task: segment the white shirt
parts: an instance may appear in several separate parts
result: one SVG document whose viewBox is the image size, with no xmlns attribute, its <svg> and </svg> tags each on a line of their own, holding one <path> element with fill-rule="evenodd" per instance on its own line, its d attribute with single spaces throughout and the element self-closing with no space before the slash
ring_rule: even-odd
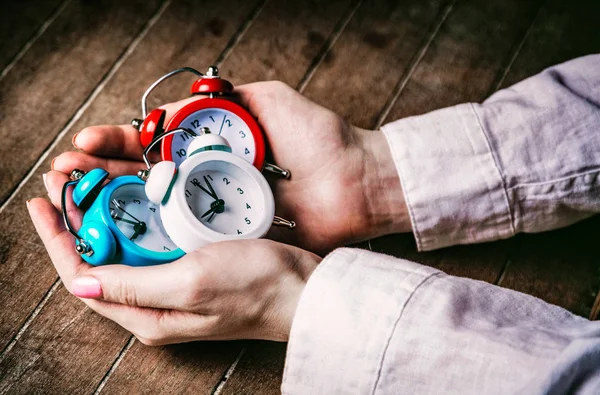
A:
<svg viewBox="0 0 600 395">
<path fill-rule="evenodd" d="M 287 394 L 600 394 L 600 322 L 592 322 L 530 296 L 479 281 L 449 276 L 435 269 L 404 260 L 356 249 L 338 249 L 326 257 L 310 278 L 299 301 L 290 336 L 282 389 Z M 402 184 L 419 250 L 429 250 L 456 244 L 476 243 L 510 237 L 519 232 L 538 232 L 566 226 L 600 211 L 600 55 L 592 55 L 558 65 L 489 97 L 483 104 L 468 103 L 401 120 L 383 126 Z"/>
</svg>

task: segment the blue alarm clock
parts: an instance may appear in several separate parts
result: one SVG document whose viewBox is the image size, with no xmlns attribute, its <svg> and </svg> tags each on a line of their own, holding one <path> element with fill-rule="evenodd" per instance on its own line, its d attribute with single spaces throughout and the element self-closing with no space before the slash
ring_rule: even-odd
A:
<svg viewBox="0 0 600 395">
<path fill-rule="evenodd" d="M 109 175 L 107 171 L 98 168 L 86 173 L 76 168 L 71 174 L 71 181 L 65 183 L 62 190 L 61 203 L 64 222 L 68 230 L 76 239 L 76 250 L 85 261 L 93 265 L 114 264 L 124 264 L 132 266 L 146 266 L 171 262 L 183 256 L 184 252 L 173 243 L 164 229 L 160 215 L 160 207 L 148 200 L 144 191 L 145 183 L 135 176 L 124 176 L 118 177 L 103 185 Z M 68 218 L 66 204 L 67 188 L 73 184 L 72 198 L 75 204 L 84 211 L 82 225 L 79 231 L 75 231 Z"/>
</svg>

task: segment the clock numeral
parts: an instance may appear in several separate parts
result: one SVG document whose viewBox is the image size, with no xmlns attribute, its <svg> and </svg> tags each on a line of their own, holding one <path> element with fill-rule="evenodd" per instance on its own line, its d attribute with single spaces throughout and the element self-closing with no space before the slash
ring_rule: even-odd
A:
<svg viewBox="0 0 600 395">
<path fill-rule="evenodd" d="M 141 201 L 137 199 L 133 199 L 133 203 L 140 204 L 141 204 Z"/>
<path fill-rule="evenodd" d="M 251 220 L 247 217 L 246 216 L 245 221 L 247 224 L 251 224 Z"/>
<path fill-rule="evenodd" d="M 213 116 L 209 116 L 210 119 L 214 122 L 215 122 L 215 118 L 214 120 Z"/>
<path fill-rule="evenodd" d="M 189 133 L 185 132 L 179 134 L 183 141 L 186 141 L 191 138 L 191 135 Z"/>
<path fill-rule="evenodd" d="M 206 175 L 206 177 L 212 181 L 214 181 L 212 177 L 210 175 Z"/>
<path fill-rule="evenodd" d="M 152 207 L 148 207 L 150 208 L 148 209 L 154 213 L 156 213 L 156 208 Z"/>
<path fill-rule="evenodd" d="M 237 188 L 237 190 L 239 193 L 240 194 L 244 194 L 244 192 L 241 188 Z"/>
<path fill-rule="evenodd" d="M 191 197 L 191 195 L 192 195 L 190 191 L 186 189 L 185 194 L 187 198 Z"/>
<path fill-rule="evenodd" d="M 238 228 L 237 233 L 238 235 L 242 234 L 242 233 Z"/>
<path fill-rule="evenodd" d="M 239 131 L 239 133 L 241 136 L 241 138 L 245 138 L 246 136 L 246 135 L 243 131 Z"/>
<path fill-rule="evenodd" d="M 231 127 L 232 125 L 231 121 L 227 119 L 223 122 L 229 126 L 227 127 Z"/>
<path fill-rule="evenodd" d="M 185 157 L 187 153 L 185 149 L 181 148 L 183 149 L 181 149 L 177 151 L 176 152 L 179 158 L 181 158 Z"/>
<path fill-rule="evenodd" d="M 251 209 L 251 206 L 247 203 L 246 202 L 246 207 L 247 209 Z"/>
<path fill-rule="evenodd" d="M 192 127 L 197 128 L 200 126 L 200 122 L 198 120 L 194 120 L 191 122 L 192 126 Z"/>
<path fill-rule="evenodd" d="M 230 182 L 227 178 L 223 178 L 223 180 L 226 184 L 227 186 L 228 184 L 229 186 Z"/>
<path fill-rule="evenodd" d="M 119 205 L 123 206 L 127 203 L 126 202 L 120 199 L 118 201 Z"/>
<path fill-rule="evenodd" d="M 243 153 L 247 154 L 245 155 L 250 154 L 250 152 L 248 148 L 245 148 L 245 152 Z"/>
<path fill-rule="evenodd" d="M 171 251 L 171 249 L 165 246 L 163 246 L 164 251 Z"/>
</svg>

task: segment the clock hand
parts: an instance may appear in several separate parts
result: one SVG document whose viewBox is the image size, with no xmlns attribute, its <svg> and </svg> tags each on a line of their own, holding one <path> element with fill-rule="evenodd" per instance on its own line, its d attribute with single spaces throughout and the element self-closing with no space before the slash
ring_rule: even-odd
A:
<svg viewBox="0 0 600 395">
<path fill-rule="evenodd" d="M 219 198 L 212 186 L 208 180 L 206 176 L 203 176 L 204 180 L 212 193 L 212 194 L 215 199 L 215 200 L 219 200 Z"/>
<path fill-rule="evenodd" d="M 224 125 L 224 123 L 226 119 L 226 113 L 223 118 L 223 120 L 218 134 L 221 135 L 222 129 Z"/>
<path fill-rule="evenodd" d="M 145 223 L 143 222 L 139 223 L 134 225 L 134 233 L 130 239 L 131 240 L 133 241 L 134 240 L 141 234 L 145 234 L 147 230 L 147 227 Z"/>
<path fill-rule="evenodd" d="M 203 218 L 212 213 L 216 211 L 217 210 L 217 206 L 211 206 L 211 208 L 202 215 L 201 218 Z"/>
<path fill-rule="evenodd" d="M 191 183 L 195 186 L 199 188 L 214 199 L 217 200 L 218 200 L 218 196 L 216 196 L 216 194 L 211 193 L 211 192 L 201 185 L 199 181 L 195 178 L 194 178 Z"/>
<path fill-rule="evenodd" d="M 210 216 L 207 221 L 208 222 L 210 223 L 214 217 L 214 215 L 215 217 L 217 213 L 216 209 Z"/>
<path fill-rule="evenodd" d="M 129 224 L 136 225 L 139 223 L 125 219 L 121 217 L 115 216 L 117 217 L 112 217 L 116 220 L 118 220 Z"/>
<path fill-rule="evenodd" d="M 125 210 L 119 202 L 115 199 L 113 199 L 112 202 L 118 209 L 122 211 L 138 223 L 141 224 L 145 222 L 141 221 L 135 217 Z"/>
</svg>

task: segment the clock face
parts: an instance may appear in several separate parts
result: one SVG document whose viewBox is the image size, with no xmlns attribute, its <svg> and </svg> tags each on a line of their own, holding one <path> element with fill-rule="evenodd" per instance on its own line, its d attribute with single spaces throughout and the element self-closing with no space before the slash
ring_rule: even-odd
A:
<svg viewBox="0 0 600 395">
<path fill-rule="evenodd" d="M 178 127 L 190 129 L 198 133 L 202 127 L 208 127 L 213 134 L 217 134 L 223 136 L 228 142 L 232 149 L 232 153 L 244 159 L 251 164 L 254 162 L 256 154 L 256 143 L 248 125 L 239 117 L 234 113 L 224 109 L 216 108 L 210 108 L 197 111 L 188 116 L 180 123 Z M 186 157 L 187 153 L 187 149 L 192 139 L 190 135 L 182 132 L 174 135 L 171 144 L 171 151 L 172 159 L 178 167 Z"/>
<path fill-rule="evenodd" d="M 213 231 L 228 235 L 244 235 L 254 230 L 262 221 L 265 214 L 264 197 L 255 181 L 243 170 L 232 163 L 215 160 L 202 163 L 191 172 L 187 178 L 185 186 L 185 195 L 188 206 L 193 214 L 200 222 Z"/>
<path fill-rule="evenodd" d="M 160 216 L 159 207 L 148 200 L 144 191 L 144 185 L 140 184 L 125 184 L 114 191 L 111 196 L 109 204 L 109 208 L 110 214 L 117 228 L 130 240 L 137 245 L 145 249 L 157 252 L 169 252 L 177 249 L 177 247 L 171 240 L 164 229 Z"/>
</svg>

